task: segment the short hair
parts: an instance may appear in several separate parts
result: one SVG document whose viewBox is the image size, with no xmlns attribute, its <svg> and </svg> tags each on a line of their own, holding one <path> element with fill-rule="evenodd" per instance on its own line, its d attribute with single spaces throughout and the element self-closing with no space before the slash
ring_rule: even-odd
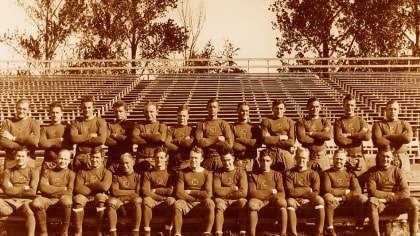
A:
<svg viewBox="0 0 420 236">
<path fill-rule="evenodd" d="M 16 106 L 20 105 L 18 104 L 27 103 L 30 105 L 30 100 L 26 98 L 22 98 L 18 100 L 16 104 Z"/>
<path fill-rule="evenodd" d="M 347 101 L 356 100 L 355 97 L 350 94 L 346 95 L 343 99 L 343 103 Z"/>
<path fill-rule="evenodd" d="M 120 161 L 123 159 L 121 158 L 128 157 L 130 160 L 135 161 L 135 159 L 133 155 L 130 153 L 127 152 L 123 153 L 120 157 Z"/>
<path fill-rule="evenodd" d="M 158 106 L 157 103 L 153 101 L 147 101 L 144 105 L 144 109 L 145 111 L 147 107 L 150 106 L 155 106 L 157 110 Z"/>
<path fill-rule="evenodd" d="M 15 157 L 16 153 L 17 155 L 17 152 L 26 152 L 26 153 L 29 157 L 30 152 L 31 152 L 29 148 L 25 146 L 20 146 L 16 148 L 16 150 L 15 148 L 13 153 Z"/>
<path fill-rule="evenodd" d="M 227 146 L 222 146 L 224 147 L 219 148 L 218 152 L 220 156 L 222 156 L 230 154 L 233 156 L 234 156 L 234 150 L 231 148 Z"/>
<path fill-rule="evenodd" d="M 180 105 L 177 109 L 177 113 L 181 112 L 182 111 L 187 111 L 188 115 L 190 113 L 190 109 L 189 106 L 184 104 L 185 105 Z"/>
<path fill-rule="evenodd" d="M 307 153 L 309 158 L 310 154 L 310 152 L 308 148 L 303 147 L 299 146 L 301 147 L 297 147 L 296 150 L 295 158 L 298 157 L 303 153 Z"/>
<path fill-rule="evenodd" d="M 51 110 L 56 107 L 60 108 L 62 112 L 64 109 L 64 108 L 61 102 L 57 101 L 55 101 L 51 103 L 49 107 L 49 110 Z"/>
<path fill-rule="evenodd" d="M 259 157 L 259 159 L 263 158 L 265 156 L 269 156 L 273 161 L 273 156 L 272 158 L 271 153 L 268 149 L 264 149 L 260 152 Z"/>
<path fill-rule="evenodd" d="M 81 104 L 89 102 L 92 102 L 94 106 L 95 104 L 95 102 L 93 96 L 83 96 L 81 100 Z"/>
<path fill-rule="evenodd" d="M 191 149 L 190 154 L 192 152 L 196 153 L 200 153 L 204 159 L 204 153 L 203 149 L 197 146 L 195 146 Z"/>
<path fill-rule="evenodd" d="M 216 102 L 220 108 L 220 103 L 218 99 L 216 98 L 212 98 L 210 99 L 209 99 L 206 106 L 208 107 L 210 104 Z"/>
<path fill-rule="evenodd" d="M 168 149 L 165 147 L 157 147 L 155 148 L 154 149 L 154 155 L 155 157 L 158 153 L 163 152 L 167 155 L 165 156 L 168 156 Z"/>
<path fill-rule="evenodd" d="M 333 157 L 334 157 L 340 153 L 345 153 L 347 158 L 348 152 L 343 148 L 339 148 L 334 152 Z"/>
<path fill-rule="evenodd" d="M 94 155 L 95 154 L 100 153 L 103 158 L 103 151 L 104 151 L 102 147 L 101 146 L 97 146 L 93 148 L 92 149 L 90 154 Z"/>
<path fill-rule="evenodd" d="M 307 100 L 307 105 L 308 105 L 314 102 L 321 102 L 319 98 L 315 97 L 312 97 Z"/>
<path fill-rule="evenodd" d="M 245 101 L 241 102 L 240 101 L 237 105 L 237 109 L 238 111 L 240 107 L 243 106 L 248 106 L 249 107 L 250 106 L 249 102 Z"/>
<path fill-rule="evenodd" d="M 286 106 L 286 104 L 284 100 L 282 99 L 275 99 L 272 103 L 272 107 L 275 107 L 281 104 L 284 104 L 282 105 Z"/>
<path fill-rule="evenodd" d="M 386 106 L 388 106 L 394 104 L 398 104 L 399 105 L 398 101 L 393 99 L 389 100 L 386 104 Z"/>
<path fill-rule="evenodd" d="M 127 103 L 121 100 L 119 100 L 115 102 L 112 107 L 113 109 L 117 109 L 121 107 L 125 107 L 124 108 L 127 112 L 128 108 L 128 107 Z"/>
</svg>

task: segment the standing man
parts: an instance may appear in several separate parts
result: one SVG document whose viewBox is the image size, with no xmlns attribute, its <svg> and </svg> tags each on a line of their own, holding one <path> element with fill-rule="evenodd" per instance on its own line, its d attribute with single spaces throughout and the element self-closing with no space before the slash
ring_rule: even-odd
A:
<svg viewBox="0 0 420 236">
<path fill-rule="evenodd" d="M 165 144 L 168 149 L 169 153 L 169 161 L 168 168 L 171 170 L 180 170 L 185 168 L 189 166 L 188 160 L 189 158 L 189 153 L 191 149 L 195 143 L 195 139 L 194 135 L 195 131 L 195 128 L 188 124 L 190 109 L 187 105 L 180 105 L 177 110 L 177 125 L 168 128 L 168 132 L 166 136 Z"/>
<path fill-rule="evenodd" d="M 73 161 L 73 169 L 76 173 L 80 170 L 86 168 L 86 163 L 88 159 L 88 154 L 90 154 L 94 148 L 99 147 L 105 144 L 106 139 L 107 135 L 107 128 L 106 121 L 101 118 L 95 117 L 95 103 L 92 96 L 87 96 L 82 98 L 81 103 L 82 117 L 78 118 L 71 123 L 70 133 L 70 137 L 73 144 L 77 144 L 77 147 L 75 157 Z"/>
<path fill-rule="evenodd" d="M 30 204 L 35 197 L 39 180 L 39 172 L 33 167 L 28 166 L 29 155 L 30 151 L 27 147 L 21 146 L 15 149 L 14 159 L 16 164 L 13 167 L 5 169 L 2 187 L 7 198 L 0 198 L 0 216 L 8 216 L 16 211 L 25 216 L 25 225 L 28 236 L 35 236 L 35 219 L 34 214 L 30 206 Z"/>
<path fill-rule="evenodd" d="M 237 106 L 237 120 L 231 125 L 231 129 L 233 133 L 234 139 L 233 145 L 234 155 L 236 158 L 235 165 L 242 168 L 247 171 L 251 171 L 255 160 L 257 156 L 257 148 L 261 146 L 261 131 L 258 125 L 250 122 L 250 106 L 248 102 L 240 102 Z"/>
<path fill-rule="evenodd" d="M 114 173 L 117 171 L 120 160 L 121 155 L 125 153 L 132 153 L 131 135 L 134 127 L 134 122 L 128 120 L 128 108 L 127 104 L 123 101 L 119 100 L 114 103 L 113 108 L 115 121 L 107 123 L 108 127 L 108 135 L 105 143 L 108 147 L 108 158 L 106 163 L 106 167 Z"/>
<path fill-rule="evenodd" d="M 329 160 L 326 155 L 327 151 L 327 147 L 325 142 L 333 138 L 333 132 L 330 120 L 326 118 L 320 116 L 321 106 L 320 100 L 315 97 L 308 99 L 307 103 L 308 115 L 303 118 L 298 120 L 296 124 L 297 139 L 301 143 L 303 147 L 307 148 L 310 152 L 310 162 L 308 163 L 309 167 L 317 171 L 321 171 L 330 168 Z"/>
<path fill-rule="evenodd" d="M 132 230 L 132 235 L 138 236 L 139 234 L 141 219 L 141 208 L 142 200 L 139 195 L 140 189 L 140 183 L 141 179 L 139 174 L 134 171 L 135 158 L 129 153 L 125 153 L 120 156 L 120 168 L 121 172 L 115 172 L 112 178 L 111 193 L 111 197 L 107 199 L 106 203 L 108 211 L 109 229 L 111 235 L 117 235 L 117 219 L 118 217 L 117 212 L 122 206 L 124 209 L 123 213 L 128 213 L 133 221 Z"/>
<path fill-rule="evenodd" d="M 35 217 L 40 231 L 40 235 L 48 235 L 47 228 L 47 209 L 51 206 L 56 205 L 58 210 L 62 212 L 62 225 L 60 235 L 67 236 L 71 217 L 72 199 L 75 176 L 74 172 L 68 169 L 68 166 L 71 160 L 71 153 L 68 149 L 63 149 L 57 153 L 58 155 L 55 160 L 56 162 L 55 168 L 51 169 L 45 169 L 40 180 L 39 189 L 42 195 L 35 198 L 32 203 L 31 206 L 35 214 Z"/>
<path fill-rule="evenodd" d="M 135 125 L 132 135 L 132 143 L 138 145 L 137 153 L 135 153 L 136 157 L 136 163 L 135 170 L 138 172 L 143 172 L 149 170 L 153 167 L 154 163 L 153 164 L 154 148 L 159 146 L 163 146 L 165 142 L 167 131 L 167 126 L 157 120 L 158 111 L 157 108 L 157 103 L 149 101 L 144 105 L 144 114 L 145 120 L 140 122 Z"/>
<path fill-rule="evenodd" d="M 263 119 L 261 125 L 263 142 L 267 147 L 267 149 L 273 154 L 269 154 L 273 157 L 273 164 L 272 169 L 279 171 L 285 171 L 294 167 L 295 166 L 295 162 L 294 158 L 291 153 L 291 150 L 294 146 L 295 134 L 295 130 L 294 121 L 284 115 L 286 111 L 286 104 L 284 100 L 279 99 L 272 102 L 272 117 L 270 117 Z"/>
<path fill-rule="evenodd" d="M 72 148 L 70 137 L 70 127 L 68 123 L 63 121 L 63 105 L 59 102 L 51 102 L 49 109 L 49 113 L 51 121 L 49 125 L 41 127 L 39 146 L 40 148 L 45 149 L 42 169 L 54 169 L 58 163 L 57 157 L 59 153 L 62 149 L 66 149 L 71 150 Z"/>
<path fill-rule="evenodd" d="M 247 200 L 246 198 L 248 190 L 247 174 L 243 168 L 237 167 L 234 164 L 235 159 L 233 151 L 229 148 L 226 148 L 219 151 L 223 165 L 223 168 L 213 174 L 213 188 L 215 205 L 216 209 L 215 216 L 215 228 L 217 236 L 222 236 L 223 234 L 224 214 L 234 214 L 237 218 L 239 223 L 240 231 L 239 235 L 244 236 L 246 235 L 246 215 L 247 211 L 246 206 Z"/>
<path fill-rule="evenodd" d="M 76 231 L 75 235 L 82 235 L 82 230 L 84 215 L 84 209 L 87 204 L 93 205 L 96 209 L 97 228 L 98 235 L 102 234 L 100 225 L 106 208 L 105 203 L 108 198 L 107 193 L 112 183 L 112 173 L 104 167 L 104 162 L 103 151 L 100 147 L 96 147 L 91 150 L 87 164 L 88 169 L 79 171 L 76 176 L 75 183 L 75 195 L 73 198 L 73 211 L 75 218 Z"/>
<path fill-rule="evenodd" d="M 293 236 L 297 236 L 297 216 L 311 215 L 315 215 L 316 220 L 315 225 L 315 235 L 323 235 L 325 213 L 323 197 L 319 196 L 320 190 L 320 178 L 318 173 L 308 167 L 310 152 L 307 148 L 302 147 L 298 147 L 296 151 L 296 166 L 285 173 L 285 187 L 287 198 L 287 206 L 289 226 Z"/>
<path fill-rule="evenodd" d="M 208 116 L 204 121 L 198 122 L 196 132 L 196 139 L 198 143 L 198 146 L 204 149 L 205 153 L 203 164 L 204 168 L 211 171 L 217 170 L 223 166 L 221 162 L 220 156 L 217 152 L 218 148 L 228 147 L 232 148 L 233 144 L 234 138 L 231 131 L 230 126 L 225 120 L 218 118 L 218 114 L 220 110 L 220 104 L 217 99 L 213 98 L 207 102 L 207 106 Z"/>
<path fill-rule="evenodd" d="M 367 200 L 367 196 L 363 195 L 357 178 L 355 174 L 352 170 L 352 168 L 347 169 L 346 165 L 347 161 L 347 151 L 340 147 L 334 154 L 333 159 L 333 167 L 322 173 L 322 188 L 326 192 L 323 196 L 325 203 L 327 234 L 329 236 L 336 236 L 333 223 L 334 213 L 336 209 L 343 213 L 349 213 L 356 218 L 356 229 L 362 229 L 365 217 L 365 207 Z"/>
<path fill-rule="evenodd" d="M 344 116 L 338 119 L 334 124 L 334 140 L 336 145 L 341 148 L 345 149 L 349 158 L 348 162 L 350 166 L 356 173 L 359 176 L 368 170 L 367 169 L 365 158 L 363 154 L 363 141 L 367 141 L 371 139 L 371 133 L 368 126 L 367 122 L 363 118 L 356 116 L 355 112 L 356 106 L 356 102 L 355 98 L 350 95 L 346 95 L 343 100 Z"/>
<path fill-rule="evenodd" d="M 248 214 L 249 212 L 249 231 L 251 236 L 256 236 L 256 229 L 258 221 L 258 212 L 263 210 L 275 217 L 281 217 L 280 221 L 280 235 L 285 236 L 286 234 L 288 217 L 286 209 L 287 205 L 283 183 L 282 174 L 271 169 L 273 159 L 267 150 L 263 150 L 260 154 L 259 161 L 259 165 L 260 169 L 252 172 L 248 177 L 249 189 Z"/>
<path fill-rule="evenodd" d="M 409 196 L 410 192 L 405 176 L 402 170 L 392 164 L 395 157 L 390 147 L 387 147 L 380 150 L 377 155 L 377 165 L 368 171 L 367 187 L 369 196 L 368 205 L 368 212 L 369 220 L 373 233 L 372 235 L 378 236 L 380 235 L 379 220 L 379 214 L 387 212 L 394 214 L 408 213 L 408 219 L 410 234 L 411 236 L 415 236 L 419 232 L 418 225 L 418 212 L 419 204 L 417 199 Z"/>
<path fill-rule="evenodd" d="M 410 143 L 413 138 L 413 132 L 411 127 L 409 123 L 398 118 L 400 107 L 399 103 L 395 100 L 391 100 L 387 102 L 385 112 L 386 112 L 385 117 L 383 120 L 375 122 L 372 129 L 372 139 L 373 143 L 379 150 L 383 150 L 389 146 L 393 149 L 394 159 L 394 165 L 401 168 L 405 172 L 410 172 L 410 166 L 409 157 L 407 153 L 407 148 L 406 144 Z"/>
<path fill-rule="evenodd" d="M 154 208 L 160 206 L 160 210 L 166 218 L 165 229 L 165 235 L 169 235 L 172 229 L 173 211 L 173 205 L 176 199 L 172 197 L 175 183 L 173 176 L 167 170 L 169 154 L 166 148 L 162 147 L 157 147 L 154 152 L 155 165 L 153 170 L 144 172 L 141 191 L 143 197 L 144 197 L 142 206 L 143 212 L 144 226 L 145 236 L 150 236 L 151 232 L 150 222 L 151 222 Z"/>
<path fill-rule="evenodd" d="M 14 151 L 18 149 L 21 146 L 26 146 L 30 151 L 29 155 L 33 160 L 29 161 L 28 165 L 35 166 L 35 150 L 38 146 L 40 135 L 40 127 L 36 120 L 30 117 L 30 100 L 24 98 L 17 101 L 15 115 L 13 118 L 3 120 L 1 125 L 0 136 L 0 147 L 6 151 L 5 165 L 5 169 L 10 168 L 15 164 Z"/>
<path fill-rule="evenodd" d="M 212 236 L 211 231 L 213 226 L 215 205 L 212 199 L 212 186 L 213 178 L 212 173 L 201 166 L 204 159 L 204 153 L 202 149 L 198 147 L 194 147 L 190 152 L 190 167 L 184 169 L 179 172 L 176 184 L 176 189 L 175 194 L 178 200 L 174 204 L 174 216 L 173 221 L 175 236 L 181 236 L 181 233 L 183 221 L 183 216 L 187 214 L 194 209 L 201 210 L 198 212 L 204 216 L 204 236 Z"/>
</svg>

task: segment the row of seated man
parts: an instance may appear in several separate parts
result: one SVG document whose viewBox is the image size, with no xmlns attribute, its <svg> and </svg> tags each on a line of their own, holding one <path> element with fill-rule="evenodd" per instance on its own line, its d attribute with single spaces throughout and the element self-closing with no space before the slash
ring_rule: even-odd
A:
<svg viewBox="0 0 420 236">
<path fill-rule="evenodd" d="M 188 166 L 181 170 L 175 171 L 168 170 L 169 153 L 165 147 L 159 147 L 154 150 L 154 168 L 140 174 L 134 171 L 135 159 L 131 153 L 123 153 L 119 159 L 119 169 L 113 173 L 105 167 L 103 153 L 100 148 L 94 148 L 88 159 L 88 166 L 76 173 L 68 168 L 71 158 L 71 152 L 66 149 L 60 150 L 54 168 L 44 170 L 40 176 L 36 168 L 28 165 L 29 149 L 23 146 L 16 150 L 14 157 L 16 165 L 5 170 L 3 184 L 5 197 L 0 198 L 0 216 L 7 216 L 16 211 L 25 216 L 27 235 L 35 235 L 36 224 L 39 228 L 40 235 L 48 235 L 47 222 L 47 209 L 54 204 L 62 218 L 61 235 L 68 235 L 72 213 L 75 226 L 75 235 L 82 235 L 84 215 L 88 206 L 95 211 L 98 235 L 107 230 L 112 235 L 117 235 L 118 217 L 129 216 L 132 221 L 132 235 L 140 235 L 141 222 L 143 226 L 143 235 L 150 235 L 152 230 L 150 225 L 154 208 L 159 209 L 166 218 L 164 235 L 181 236 L 184 215 L 200 213 L 204 221 L 203 235 L 223 235 L 224 216 L 229 214 L 237 219 L 240 229 L 239 235 L 258 235 L 256 230 L 259 216 L 264 214 L 277 219 L 279 223 L 275 233 L 281 235 L 297 235 L 297 217 L 314 216 L 315 224 L 314 235 L 336 235 L 333 225 L 335 211 L 350 213 L 356 221 L 356 230 L 362 232 L 365 216 L 369 217 L 371 235 L 380 236 L 379 214 L 386 212 L 399 213 L 408 213 L 410 235 L 418 235 L 418 199 L 409 196 L 408 185 L 402 170 L 394 165 L 394 157 L 391 148 L 380 151 L 376 158 L 377 164 L 366 172 L 367 195 L 363 194 L 356 175 L 351 168 L 347 168 L 348 153 L 343 149 L 338 149 L 333 155 L 333 166 L 325 171 L 319 172 L 309 168 L 310 152 L 308 148 L 297 147 L 294 167 L 282 173 L 271 168 L 274 159 L 268 150 L 263 150 L 257 160 L 258 167 L 247 173 L 242 167 L 234 165 L 234 151 L 229 148 L 219 149 L 223 167 L 213 172 L 202 167 L 204 160 L 204 150 L 195 146 L 189 153 Z M 104 229 L 101 223 L 103 219 L 108 219 L 108 228 Z"/>
</svg>

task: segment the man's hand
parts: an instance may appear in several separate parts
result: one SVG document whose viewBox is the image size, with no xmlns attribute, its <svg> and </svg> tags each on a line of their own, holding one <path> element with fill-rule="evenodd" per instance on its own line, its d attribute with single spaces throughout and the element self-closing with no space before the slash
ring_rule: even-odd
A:
<svg viewBox="0 0 420 236">
<path fill-rule="evenodd" d="M 226 140 L 224 136 L 218 136 L 218 141 L 224 142 Z"/>
<path fill-rule="evenodd" d="M 90 133 L 90 137 L 93 138 L 98 137 L 98 134 L 96 133 Z"/>
<path fill-rule="evenodd" d="M 0 136 L 12 141 L 15 141 L 16 137 L 12 135 L 9 131 L 5 130 L 1 130 L 3 131 L 0 131 Z"/>
<path fill-rule="evenodd" d="M 280 135 L 280 140 L 283 141 L 288 139 L 288 135 Z"/>
</svg>

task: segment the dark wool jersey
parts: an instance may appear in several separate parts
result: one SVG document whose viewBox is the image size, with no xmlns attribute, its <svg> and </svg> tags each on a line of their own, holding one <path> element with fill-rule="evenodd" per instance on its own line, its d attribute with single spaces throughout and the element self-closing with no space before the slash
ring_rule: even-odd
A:
<svg viewBox="0 0 420 236">
<path fill-rule="evenodd" d="M 64 195 L 72 195 L 74 187 L 75 174 L 72 170 L 66 169 L 59 169 L 47 169 L 43 172 L 40 180 L 39 189 L 43 196 L 53 198 L 58 198 Z M 67 190 L 64 190 L 63 187 L 67 187 Z"/>
<path fill-rule="evenodd" d="M 205 169 L 201 172 L 193 172 L 190 168 L 186 168 L 181 171 L 179 171 L 177 180 L 176 185 L 176 194 L 177 198 L 189 202 L 199 201 L 208 198 L 212 198 L 212 187 L 213 177 L 211 172 Z M 189 194 L 186 193 L 185 190 L 191 190 L 191 193 Z"/>
<path fill-rule="evenodd" d="M 308 117 L 298 120 L 296 124 L 297 139 L 301 143 L 303 147 L 305 147 L 309 149 L 311 153 L 318 153 L 324 150 L 326 150 L 326 146 L 325 141 L 332 139 L 333 136 L 331 123 L 329 119 L 323 118 L 316 119 L 312 119 Z M 310 131 L 314 134 L 311 136 L 307 135 Z"/>
<path fill-rule="evenodd" d="M 107 128 L 106 121 L 100 118 L 95 117 L 94 119 L 90 120 L 83 120 L 82 118 L 78 118 L 71 123 L 70 133 L 71 141 L 75 144 L 77 144 L 77 151 L 84 153 L 90 153 L 93 148 L 105 144 L 106 139 L 107 135 Z M 90 135 L 91 133 L 95 133 L 99 136 L 91 138 Z"/>
<path fill-rule="evenodd" d="M 16 141 L 12 141 L 3 137 L 0 137 L 0 146 L 7 151 L 6 154 L 9 159 L 13 159 L 13 154 L 9 151 L 17 148 L 20 146 L 27 146 L 28 148 L 35 149 L 38 144 L 40 136 L 40 127 L 36 120 L 29 117 L 25 119 L 21 120 L 17 119 L 14 117 L 12 118 L 3 120 L 1 123 L 1 130 L 9 131 L 12 135 L 16 137 Z M 35 155 L 31 155 L 32 158 L 35 158 Z"/>
<path fill-rule="evenodd" d="M 141 182 L 141 177 L 139 173 L 134 172 L 129 174 L 123 173 L 114 174 L 112 177 L 111 194 L 115 197 L 119 197 L 139 195 Z"/>
<path fill-rule="evenodd" d="M 390 146 L 394 148 L 396 153 L 401 153 L 406 152 L 407 149 L 406 144 L 410 143 L 413 137 L 413 132 L 411 127 L 409 123 L 405 121 L 400 120 L 392 121 L 388 121 L 384 119 L 376 122 L 375 121 L 372 130 L 372 140 L 374 145 L 380 149 L 384 149 L 386 146 Z"/>
<path fill-rule="evenodd" d="M 224 144 L 232 148 L 234 139 L 229 124 L 225 120 L 219 119 L 213 120 L 207 120 L 198 122 L 196 130 L 196 134 L 195 136 L 199 146 L 211 152 L 218 152 L 215 144 L 219 144 L 218 137 L 224 135 L 225 139 Z"/>
<path fill-rule="evenodd" d="M 179 125 L 168 127 L 165 143 L 168 149 L 171 154 L 170 156 L 177 155 L 178 159 L 179 158 L 187 159 L 189 155 L 190 150 L 193 146 L 195 144 L 194 139 L 195 141 L 194 133 L 195 135 L 195 129 L 191 126 L 187 125 L 185 126 Z M 187 140 L 186 137 L 190 137 Z"/>
<path fill-rule="evenodd" d="M 21 169 L 14 167 L 10 169 L 5 169 L 4 173 L 3 184 L 3 189 L 5 194 L 10 197 L 26 198 L 30 198 L 35 197 L 39 180 L 39 172 L 35 168 L 31 167 L 26 167 Z M 29 190 L 24 190 L 24 186 L 29 186 Z"/>
<path fill-rule="evenodd" d="M 334 123 L 334 141 L 337 146 L 344 148 L 351 154 L 360 154 L 363 152 L 362 147 L 362 141 L 367 141 L 371 139 L 371 133 L 369 129 L 368 125 L 366 121 L 360 117 L 356 116 L 348 117 L 343 116 Z M 344 133 L 352 135 L 345 138 L 343 135 Z"/>
<path fill-rule="evenodd" d="M 284 190 L 282 174 L 276 171 L 270 170 L 269 172 L 265 172 L 253 173 L 249 174 L 248 178 L 249 190 L 248 196 L 252 198 L 256 198 L 262 200 L 268 200 L 273 194 L 271 189 L 276 189 L 277 191 L 276 197 L 277 196 L 285 198 L 285 192 Z"/>
<path fill-rule="evenodd" d="M 76 177 L 75 184 L 75 193 L 80 194 L 87 196 L 93 196 L 98 193 L 104 193 L 108 191 L 112 183 L 112 173 L 107 169 L 102 167 L 102 168 L 86 170 L 82 170 L 78 172 Z"/>
<path fill-rule="evenodd" d="M 105 144 L 108 146 L 108 154 L 109 158 L 116 162 L 122 154 L 127 152 L 131 154 L 132 150 L 131 136 L 134 126 L 134 122 L 126 120 L 121 121 L 115 121 L 111 123 L 107 123 L 108 129 L 108 133 Z"/>
<path fill-rule="evenodd" d="M 138 153 L 144 158 L 149 157 L 153 157 L 154 153 L 154 148 L 157 146 L 162 146 L 166 138 L 167 129 L 166 125 L 158 121 L 154 123 L 144 121 L 140 123 L 137 123 L 134 127 L 132 135 L 132 142 L 139 145 L 138 149 Z"/>
<path fill-rule="evenodd" d="M 330 193 L 336 197 L 342 197 L 345 202 L 346 198 L 346 189 L 349 189 L 350 191 L 347 196 L 350 196 L 362 193 L 361 188 L 357 179 L 356 175 L 352 172 L 346 169 L 342 170 L 338 170 L 334 168 L 331 168 L 322 173 L 322 188 L 326 193 Z"/>
<path fill-rule="evenodd" d="M 40 148 L 45 149 L 45 153 L 44 158 L 49 161 L 54 161 L 54 159 L 58 154 L 59 151 L 64 148 L 67 149 L 72 149 L 72 145 L 70 141 L 70 127 L 67 123 L 60 124 L 51 124 L 47 126 L 41 126 L 39 145 Z M 63 141 L 60 139 L 63 138 Z"/>
<path fill-rule="evenodd" d="M 245 171 L 241 168 L 235 168 L 235 169 L 231 171 L 221 171 L 213 173 L 213 192 L 215 197 L 227 199 L 235 199 L 244 198 L 247 196 L 248 188 L 247 175 Z M 238 190 L 235 190 L 237 186 Z"/>
<path fill-rule="evenodd" d="M 409 189 L 408 184 L 402 170 L 397 167 L 392 165 L 388 169 L 384 169 L 377 166 L 371 168 L 368 173 L 367 184 L 367 188 L 369 196 L 387 200 L 389 202 L 394 202 L 400 200 L 398 199 L 409 197 L 410 192 Z"/>
<path fill-rule="evenodd" d="M 294 146 L 295 132 L 294 121 L 289 118 L 285 116 L 281 118 L 273 118 L 273 117 L 262 119 L 261 126 L 263 142 L 267 147 L 281 148 L 285 150 L 290 150 L 290 148 Z M 289 139 L 285 140 L 280 140 L 280 135 L 287 135 Z"/>
<path fill-rule="evenodd" d="M 301 171 L 294 167 L 285 173 L 285 189 L 288 197 L 295 198 L 307 198 L 311 195 L 319 195 L 320 189 L 320 179 L 319 174 L 315 171 L 309 168 L 305 170 Z"/>
<path fill-rule="evenodd" d="M 172 196 L 174 188 L 174 177 L 170 175 L 167 170 L 155 170 L 151 171 L 146 171 L 143 176 L 141 192 L 144 197 L 150 197 L 158 201 L 162 201 L 166 197 Z M 155 192 L 151 191 L 155 188 Z"/>
<path fill-rule="evenodd" d="M 253 158 L 257 156 L 257 148 L 261 146 L 261 131 L 258 125 L 247 122 L 248 123 L 242 123 L 236 122 L 231 125 L 231 129 L 233 133 L 234 141 L 233 145 L 233 149 L 235 152 L 237 158 L 247 157 L 248 158 Z"/>
</svg>

